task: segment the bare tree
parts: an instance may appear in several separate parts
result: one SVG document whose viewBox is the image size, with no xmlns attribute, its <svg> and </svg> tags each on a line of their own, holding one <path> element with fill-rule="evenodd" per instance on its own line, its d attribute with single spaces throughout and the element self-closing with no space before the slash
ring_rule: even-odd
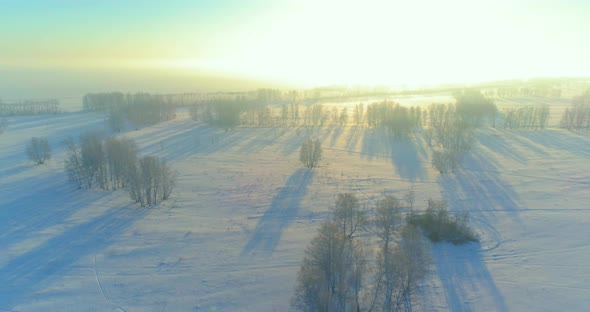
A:
<svg viewBox="0 0 590 312">
<path fill-rule="evenodd" d="M 412 215 L 413 213 L 413 205 L 415 201 L 415 193 L 413 185 L 412 188 L 404 195 L 404 199 L 408 205 L 409 207 L 409 214 Z"/>
<path fill-rule="evenodd" d="M 365 268 L 364 252 L 359 241 L 351 245 L 351 249 L 346 248 L 346 238 L 337 224 L 331 221 L 326 221 L 321 225 L 317 235 L 307 247 L 303 263 L 298 274 L 298 280 L 294 296 L 291 301 L 292 306 L 299 311 L 359 311 L 361 306 L 360 295 Z"/>
<path fill-rule="evenodd" d="M 319 139 L 311 140 L 313 139 L 309 138 L 302 144 L 300 151 L 300 161 L 308 168 L 312 168 L 316 167 L 318 163 L 322 156 L 322 148 Z"/>
<path fill-rule="evenodd" d="M 68 177 L 70 181 L 75 182 L 79 189 L 81 189 L 84 181 L 80 150 L 74 141 L 70 136 L 64 143 L 66 147 L 67 156 L 65 162 L 65 167 Z"/>
<path fill-rule="evenodd" d="M 33 137 L 28 145 L 27 144 L 26 152 L 30 160 L 31 160 L 40 165 L 51 158 L 51 149 L 49 145 L 48 140 L 44 138 Z"/>
<path fill-rule="evenodd" d="M 380 267 L 377 271 L 378 276 L 377 279 L 382 279 L 383 288 L 375 290 L 383 293 L 383 311 L 391 311 L 394 303 L 394 293 L 396 289 L 396 274 L 392 271 L 394 268 L 393 263 L 395 263 L 391 248 L 391 244 L 397 230 L 401 223 L 401 205 L 399 200 L 395 196 L 388 195 L 377 203 L 374 222 L 375 233 L 381 240 L 381 253 L 382 259 L 379 263 Z"/>
<path fill-rule="evenodd" d="M 130 170 L 136 165 L 137 159 L 137 145 L 133 140 L 126 138 L 120 138 L 111 137 L 104 142 L 105 150 L 108 164 L 109 180 L 112 189 L 116 189 L 125 187 L 127 183 Z"/>
<path fill-rule="evenodd" d="M 161 201 L 169 198 L 175 184 L 176 178 L 175 174 L 165 161 L 153 156 L 143 156 L 139 161 L 137 165 L 132 167 L 129 171 L 129 193 L 131 198 L 142 205 L 154 205 Z"/>
<path fill-rule="evenodd" d="M 360 208 L 359 202 L 356 196 L 351 193 L 338 194 L 334 210 L 334 222 L 338 225 L 341 230 L 343 235 L 349 240 L 353 238 L 358 229 L 364 225 L 365 221 L 364 212 Z"/>
<path fill-rule="evenodd" d="M 103 139 L 102 134 L 95 132 L 86 132 L 80 136 L 81 161 L 86 188 L 92 188 L 93 183 L 97 182 L 102 189 L 107 189 L 107 179 L 106 156 L 104 150 L 102 141 Z"/>
<path fill-rule="evenodd" d="M 395 299 L 396 305 L 396 310 L 402 310 L 402 307 L 405 307 L 405 311 L 411 311 L 412 302 L 411 301 L 412 292 L 417 287 L 417 282 L 426 275 L 426 263 L 428 258 L 426 252 L 423 236 L 419 229 L 411 224 L 407 224 L 402 230 L 400 243 L 394 252 L 397 270 L 393 270 L 402 278 L 400 278 L 399 288 Z"/>
<path fill-rule="evenodd" d="M 162 180 L 161 182 L 162 192 L 162 200 L 167 200 L 172 192 L 172 191 L 176 184 L 176 172 L 172 171 L 172 170 L 169 166 L 165 160 L 161 160 L 160 166 L 161 172 L 160 176 Z"/>
</svg>

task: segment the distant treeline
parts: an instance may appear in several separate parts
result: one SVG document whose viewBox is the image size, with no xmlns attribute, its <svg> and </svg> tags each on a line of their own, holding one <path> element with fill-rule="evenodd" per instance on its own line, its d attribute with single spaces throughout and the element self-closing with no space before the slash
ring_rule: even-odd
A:
<svg viewBox="0 0 590 312">
<path fill-rule="evenodd" d="M 494 89 L 487 90 L 486 93 L 488 96 L 509 97 L 515 97 L 524 96 L 522 97 L 532 96 L 554 98 L 560 98 L 562 93 L 561 89 L 555 86 L 551 85 L 544 85 L 542 86 L 535 86 L 513 87 L 502 87 Z"/>
<path fill-rule="evenodd" d="M 570 130 L 590 130 L 590 88 L 585 93 L 577 97 L 573 98 L 571 106 L 564 111 L 560 124 L 561 127 Z"/>
<path fill-rule="evenodd" d="M 119 92 L 114 92 L 110 93 L 95 93 L 85 95 L 83 99 L 83 106 L 85 111 L 107 112 L 109 115 L 108 119 L 110 127 L 114 131 L 120 131 L 126 121 L 130 122 L 134 127 L 146 126 L 173 119 L 176 113 L 176 107 L 169 97 L 155 94 L 144 93 L 126 94 Z"/>
<path fill-rule="evenodd" d="M 386 128 L 394 137 L 401 138 L 426 125 L 433 127 L 441 127 L 444 118 L 450 119 L 449 115 L 445 118 L 444 114 L 453 114 L 453 122 L 457 118 L 473 127 L 477 127 L 487 123 L 495 127 L 497 108 L 494 102 L 484 97 L 479 91 L 468 90 L 455 93 L 456 104 L 449 104 L 453 109 L 447 109 L 447 105 L 432 105 L 427 110 L 417 106 L 409 107 L 388 100 L 366 104 L 360 103 L 350 107 L 340 107 L 324 104 L 306 104 L 302 102 L 295 102 L 287 104 L 269 104 L 244 97 L 238 97 L 234 99 L 219 99 L 191 105 L 189 110 L 192 118 L 229 129 L 238 126 L 339 126 L 346 125 L 367 126 L 373 128 Z"/>
<path fill-rule="evenodd" d="M 0 116 L 13 116 L 32 115 L 55 114 L 60 112 L 60 105 L 58 101 L 54 99 L 49 99 L 45 100 L 28 100 L 17 102 L 9 103 L 5 103 L 0 100 Z"/>
</svg>

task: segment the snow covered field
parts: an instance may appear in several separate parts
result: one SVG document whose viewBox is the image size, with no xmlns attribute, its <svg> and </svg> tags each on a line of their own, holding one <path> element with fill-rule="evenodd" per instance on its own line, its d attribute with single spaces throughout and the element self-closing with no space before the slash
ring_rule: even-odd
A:
<svg viewBox="0 0 590 312">
<path fill-rule="evenodd" d="M 8 118 L 8 127 L 0 137 L 0 311 L 287 311 L 304 249 L 321 221 L 327 217 L 338 193 L 353 192 L 369 207 L 384 194 L 402 195 L 413 186 L 417 195 L 416 206 L 423 208 L 428 197 L 447 199 L 452 210 L 468 210 L 482 243 L 459 246 L 436 244 L 431 246 L 432 265 L 415 301 L 415 311 L 584 311 L 590 304 L 590 188 L 590 135 L 551 129 L 543 131 L 508 131 L 487 128 L 478 132 L 478 142 L 457 174 L 442 177 L 430 167 L 430 150 L 421 135 L 411 142 L 389 142 L 381 131 L 356 127 L 327 127 L 311 132 L 323 141 L 323 160 L 318 168 L 308 172 L 298 161 L 298 152 L 307 130 L 290 128 L 240 128 L 226 132 L 193 121 L 181 112 L 175 120 L 119 135 L 135 139 L 143 154 L 163 156 L 179 174 L 177 186 L 171 199 L 156 207 L 141 208 L 132 203 L 124 191 L 76 190 L 65 175 L 63 139 L 91 129 L 106 130 L 103 114 L 70 112 L 58 115 Z M 52 161 L 38 167 L 26 159 L 25 146 L 32 136 L 47 136 L 53 149 Z"/>
</svg>

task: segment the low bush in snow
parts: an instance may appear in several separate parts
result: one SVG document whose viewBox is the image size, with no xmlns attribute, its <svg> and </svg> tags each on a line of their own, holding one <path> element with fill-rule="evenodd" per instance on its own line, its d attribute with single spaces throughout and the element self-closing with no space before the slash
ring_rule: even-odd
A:
<svg viewBox="0 0 590 312">
<path fill-rule="evenodd" d="M 415 214 L 409 217 L 408 222 L 413 225 L 421 227 L 430 240 L 434 242 L 445 241 L 455 244 L 461 244 L 473 241 L 478 241 L 477 236 L 467 223 L 469 218 L 467 213 L 448 213 L 446 202 L 440 201 L 429 200 L 427 209 L 424 213 Z"/>
</svg>

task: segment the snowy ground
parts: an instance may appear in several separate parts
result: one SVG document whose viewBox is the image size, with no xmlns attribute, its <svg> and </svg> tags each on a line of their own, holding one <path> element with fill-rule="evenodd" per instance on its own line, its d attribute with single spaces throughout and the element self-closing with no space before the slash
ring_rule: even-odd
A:
<svg viewBox="0 0 590 312">
<path fill-rule="evenodd" d="M 529 311 L 586 310 L 590 302 L 590 246 L 587 229 L 590 225 L 590 136 L 558 130 L 524 131 L 483 130 L 478 133 L 479 143 L 466 159 L 465 168 L 453 176 L 441 177 L 429 167 L 430 151 L 420 136 L 412 142 L 389 143 L 380 131 L 355 127 L 317 129 L 312 132 L 324 142 L 324 160 L 315 171 L 304 170 L 298 161 L 298 149 L 307 132 L 303 129 L 241 128 L 226 132 L 195 123 L 185 113 L 170 122 L 122 134 L 136 140 L 144 154 L 164 156 L 180 175 L 173 198 L 157 207 L 141 208 L 130 202 L 125 192 L 78 191 L 68 182 L 63 169 L 64 152 L 61 141 L 89 129 L 105 130 L 104 115 L 72 112 L 59 115 L 9 118 L 8 128 L 0 139 L 0 311 L 287 311 L 297 272 L 305 247 L 321 221 L 327 217 L 338 192 L 354 192 L 368 207 L 385 193 L 401 196 L 413 185 L 421 208 L 429 197 L 446 199 L 452 209 L 469 211 L 482 243 L 459 246 L 433 244 L 431 272 L 421 287 L 421 295 L 415 298 L 416 311 L 454 310 L 459 311 Z M 25 160 L 24 146 L 31 136 L 47 136 L 54 150 L 52 161 L 39 167 Z"/>
</svg>

